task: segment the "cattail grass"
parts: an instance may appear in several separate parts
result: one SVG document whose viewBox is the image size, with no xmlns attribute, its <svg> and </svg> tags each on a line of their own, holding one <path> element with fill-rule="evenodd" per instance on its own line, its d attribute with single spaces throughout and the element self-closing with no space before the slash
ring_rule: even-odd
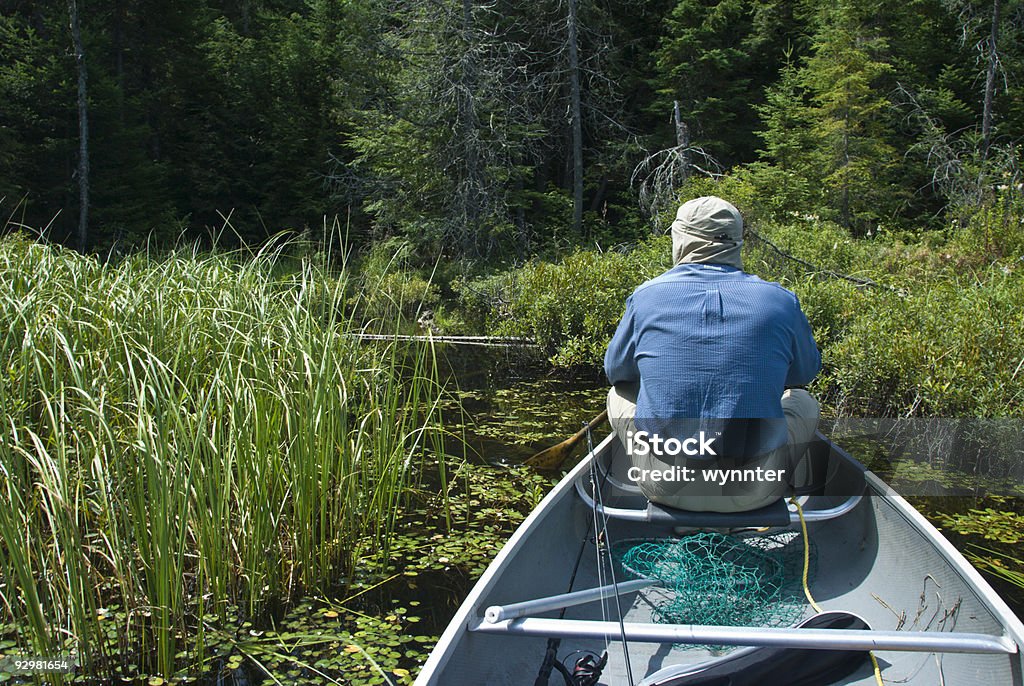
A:
<svg viewBox="0 0 1024 686">
<path fill-rule="evenodd" d="M 422 482 L 424 455 L 432 451 L 441 461 L 439 479 L 444 482 L 438 375 L 432 348 L 391 342 L 370 347 L 347 334 L 359 329 L 359 304 L 344 268 L 320 259 L 284 259 L 280 247 L 247 257 L 179 251 L 159 260 L 136 255 L 112 267 L 73 253 L 8 237 L 0 244 L 0 620 L 21 627 L 25 650 L 42 656 L 78 652 L 92 674 L 103 675 L 114 664 L 133 659 L 140 669 L 167 676 L 202 663 L 207 653 L 204 617 L 221 617 L 232 607 L 257 620 L 281 609 L 300 594 L 325 592 L 351 576 L 358 561 L 374 554 L 386 557 L 398 513 Z"/>
</svg>

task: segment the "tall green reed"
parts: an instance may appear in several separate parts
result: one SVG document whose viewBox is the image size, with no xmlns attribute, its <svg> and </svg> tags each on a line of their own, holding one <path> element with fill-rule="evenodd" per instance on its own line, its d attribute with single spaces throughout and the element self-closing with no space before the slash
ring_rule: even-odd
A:
<svg viewBox="0 0 1024 686">
<path fill-rule="evenodd" d="M 359 304 L 344 266 L 309 257 L 289 266 L 279 246 L 249 257 L 180 251 L 158 260 L 139 255 L 113 266 L 68 252 L 9 237 L 0 241 L 0 560 L 0 616 L 22 627 L 32 652 L 47 655 L 76 650 L 96 674 L 127 658 L 164 677 L 202 663 L 207 653 L 207 617 L 223 617 L 231 606 L 256 619 L 283 607 L 299 593 L 324 592 L 350 577 L 364 556 L 386 555 L 399 510 L 421 483 L 427 451 L 437 454 L 443 493 L 444 472 L 438 376 L 432 348 L 390 341 L 368 346 L 350 335 L 359 326 Z M 112 607 L 124 621 L 110 628 Z"/>
</svg>

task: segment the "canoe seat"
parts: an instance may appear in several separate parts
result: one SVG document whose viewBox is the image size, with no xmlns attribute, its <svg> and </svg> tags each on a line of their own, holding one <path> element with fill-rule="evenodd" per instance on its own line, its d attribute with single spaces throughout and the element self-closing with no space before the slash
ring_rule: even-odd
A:
<svg viewBox="0 0 1024 686">
<path fill-rule="evenodd" d="M 739 512 L 708 512 L 683 510 L 648 501 L 636 484 L 620 481 L 608 466 L 595 462 L 599 477 L 612 493 L 625 497 L 611 500 L 617 503 L 630 503 L 631 507 L 606 506 L 603 498 L 597 502 L 587 490 L 588 479 L 578 479 L 575 484 L 577 492 L 587 505 L 608 518 L 629 521 L 654 523 L 683 528 L 742 528 L 785 527 L 799 522 L 799 515 L 794 507 L 784 498 L 762 508 Z M 807 485 L 795 491 L 803 505 L 804 519 L 809 522 L 826 520 L 841 516 L 850 511 L 859 503 L 865 488 L 863 473 L 864 468 L 851 457 L 837 448 L 830 449 L 830 445 L 821 437 L 808 452 Z"/>
<path fill-rule="evenodd" d="M 588 506 L 607 518 L 620 520 L 663 524 L 675 527 L 706 528 L 736 528 L 788 526 L 799 522 L 799 514 L 783 498 L 766 507 L 750 511 L 725 513 L 688 511 L 673 508 L 648 501 L 645 508 L 625 508 L 608 506 L 594 501 L 581 478 L 575 485 L 578 494 Z M 829 520 L 843 515 L 852 510 L 861 501 L 862 493 L 848 497 L 839 504 L 819 509 L 804 509 L 804 519 L 809 522 Z"/>
<path fill-rule="evenodd" d="M 646 509 L 647 521 L 670 524 L 677 527 L 714 528 L 725 527 L 729 528 L 752 527 L 785 526 L 790 525 L 790 512 L 785 500 L 781 499 L 767 506 L 753 510 L 738 512 L 703 512 L 682 510 L 649 501 Z"/>
<path fill-rule="evenodd" d="M 630 508 L 612 507 L 594 501 L 584 486 L 584 480 L 577 480 L 575 489 L 587 505 L 608 518 L 664 524 L 674 527 L 701 528 L 735 528 L 788 526 L 792 520 L 791 513 L 785 500 L 781 499 L 770 505 L 754 510 L 739 512 L 704 512 L 683 510 L 648 501 L 645 508 Z"/>
</svg>

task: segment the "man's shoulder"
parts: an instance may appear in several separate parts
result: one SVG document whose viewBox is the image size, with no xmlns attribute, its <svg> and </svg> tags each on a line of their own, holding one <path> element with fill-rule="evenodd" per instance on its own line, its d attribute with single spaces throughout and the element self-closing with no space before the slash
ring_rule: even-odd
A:
<svg viewBox="0 0 1024 686">
<path fill-rule="evenodd" d="M 717 268 L 717 265 L 694 265 L 678 265 L 639 285 L 633 292 L 634 296 L 653 289 L 654 293 L 648 295 L 655 295 L 659 287 L 675 287 L 689 285 L 704 288 L 711 283 L 717 283 L 723 286 L 735 286 L 752 289 L 766 293 L 772 293 L 795 300 L 797 295 L 777 282 L 768 281 L 748 272 L 730 267 Z"/>
<path fill-rule="evenodd" d="M 781 295 L 784 295 L 790 298 L 796 299 L 795 293 L 777 282 L 765 280 L 753 274 L 746 274 L 748 283 L 760 288 L 771 289 Z"/>
</svg>

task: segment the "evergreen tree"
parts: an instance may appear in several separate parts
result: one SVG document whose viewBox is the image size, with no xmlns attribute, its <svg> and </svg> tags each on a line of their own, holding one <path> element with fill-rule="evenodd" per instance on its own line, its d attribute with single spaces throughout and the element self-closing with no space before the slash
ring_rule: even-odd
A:
<svg viewBox="0 0 1024 686">
<path fill-rule="evenodd" d="M 782 81 L 770 91 L 769 104 L 761 109 L 767 128 L 762 136 L 767 145 L 765 155 L 788 175 L 797 201 L 805 190 L 810 192 L 817 209 L 857 234 L 864 234 L 894 215 L 902 199 L 898 184 L 893 184 L 892 173 L 900 158 L 893 144 L 892 107 L 887 94 L 893 67 L 887 60 L 887 41 L 869 21 L 876 13 L 870 2 L 842 0 L 835 4 L 819 9 L 808 55 L 799 67 L 784 69 Z"/>
<path fill-rule="evenodd" d="M 819 199 L 816 194 L 818 172 L 824 162 L 817 150 L 817 138 L 813 130 L 814 112 L 801 81 L 801 71 L 791 60 L 781 70 L 779 81 L 766 90 L 766 102 L 757 108 L 765 127 L 759 134 L 765 145 L 760 152 L 763 158 L 772 161 L 770 165 L 754 165 L 764 198 L 775 212 L 807 212 L 817 206 Z"/>
<path fill-rule="evenodd" d="M 66 6 L 59 3 L 49 7 L 15 6 L 0 14 L 0 130 L 0 196 L 4 221 L 9 217 L 30 227 L 50 227 L 49 237 L 55 240 L 67 240 L 72 236 L 75 224 L 77 201 L 72 175 L 77 139 L 75 92 L 65 86 L 73 82 L 73 63 L 70 59 Z"/>
<path fill-rule="evenodd" d="M 680 0 L 665 19 L 663 36 L 656 55 L 657 108 L 666 115 L 672 111 L 673 100 L 680 102 L 682 119 L 690 128 L 695 142 L 725 166 L 753 160 L 757 146 L 756 131 L 758 127 L 757 107 L 763 103 L 765 88 L 777 78 L 785 47 L 800 39 L 802 24 L 795 18 L 792 3 L 782 0 Z"/>
<path fill-rule="evenodd" d="M 815 152 L 822 161 L 824 199 L 827 206 L 833 209 L 842 225 L 861 234 L 895 210 L 890 174 L 898 159 L 896 150 L 888 141 L 892 107 L 884 91 L 879 88 L 880 81 L 893 71 L 883 55 L 887 42 L 868 28 L 850 5 L 841 2 L 831 9 L 814 38 L 804 80 L 813 101 L 811 129 L 818 140 Z"/>
<path fill-rule="evenodd" d="M 400 25 L 390 34 L 391 48 L 390 98 L 379 107 L 366 111 L 364 122 L 352 143 L 364 172 L 372 177 L 374 188 L 367 207 L 383 231 L 403 233 L 445 252 L 472 257 L 487 256 L 515 234 L 512 216 L 532 144 L 541 134 L 530 106 L 536 99 L 536 83 L 530 80 L 528 51 L 515 40 L 515 27 L 490 7 L 479 6 L 467 0 L 451 1 L 441 5 L 410 2 L 402 6 Z"/>
</svg>

